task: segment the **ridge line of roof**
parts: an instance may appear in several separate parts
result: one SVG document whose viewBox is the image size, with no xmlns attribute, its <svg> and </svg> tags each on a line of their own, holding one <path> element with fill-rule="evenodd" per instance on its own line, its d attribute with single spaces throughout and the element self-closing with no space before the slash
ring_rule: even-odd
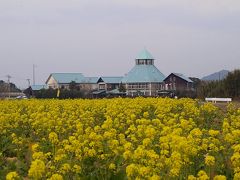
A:
<svg viewBox="0 0 240 180">
<path fill-rule="evenodd" d="M 124 76 L 122 76 L 99 76 L 102 78 L 120 78 Z"/>
<path fill-rule="evenodd" d="M 78 73 L 72 72 L 74 73 L 70 72 L 68 73 L 66 72 L 62 73 L 59 72 L 55 73 L 50 73 L 53 74 L 84 74 L 82 73 Z"/>
</svg>

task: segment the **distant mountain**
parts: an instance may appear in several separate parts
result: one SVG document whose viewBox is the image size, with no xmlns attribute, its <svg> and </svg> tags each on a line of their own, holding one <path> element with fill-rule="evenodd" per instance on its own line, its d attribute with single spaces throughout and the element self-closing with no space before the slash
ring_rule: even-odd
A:
<svg viewBox="0 0 240 180">
<path fill-rule="evenodd" d="M 222 80 L 228 75 L 229 71 L 227 70 L 222 70 L 218 72 L 216 72 L 214 73 L 203 77 L 202 80 L 207 81 L 211 81 Z"/>
</svg>

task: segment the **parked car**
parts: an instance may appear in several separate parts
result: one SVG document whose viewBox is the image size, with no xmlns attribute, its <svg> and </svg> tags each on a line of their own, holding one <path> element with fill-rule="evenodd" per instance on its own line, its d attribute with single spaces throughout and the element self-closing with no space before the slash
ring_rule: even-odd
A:
<svg viewBox="0 0 240 180">
<path fill-rule="evenodd" d="M 28 99 L 28 97 L 24 95 L 19 95 L 21 96 L 17 96 L 16 99 Z"/>
</svg>

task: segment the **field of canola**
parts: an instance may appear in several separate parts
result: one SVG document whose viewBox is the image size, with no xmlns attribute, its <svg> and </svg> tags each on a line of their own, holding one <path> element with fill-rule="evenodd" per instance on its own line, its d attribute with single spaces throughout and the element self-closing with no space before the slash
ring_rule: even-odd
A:
<svg viewBox="0 0 240 180">
<path fill-rule="evenodd" d="M 49 179 L 53 180 L 70 179 L 176 179 L 213 179 L 217 180 L 232 179 L 240 179 L 240 110 L 230 103 L 226 113 L 209 103 L 202 104 L 197 101 L 189 99 L 147 98 L 125 99 L 118 99 L 84 100 L 34 100 L 0 101 L 0 179 Z"/>
</svg>

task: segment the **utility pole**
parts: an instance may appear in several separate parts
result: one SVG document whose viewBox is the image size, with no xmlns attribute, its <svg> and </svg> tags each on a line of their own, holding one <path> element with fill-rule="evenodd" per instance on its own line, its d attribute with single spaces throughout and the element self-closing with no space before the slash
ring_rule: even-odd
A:
<svg viewBox="0 0 240 180">
<path fill-rule="evenodd" d="M 33 65 L 33 85 L 35 85 L 35 67 L 36 67 L 34 63 Z"/>
<path fill-rule="evenodd" d="M 28 87 L 30 87 L 30 79 L 26 79 L 28 83 Z"/>
<path fill-rule="evenodd" d="M 9 75 L 5 76 L 7 77 L 8 89 L 8 96 L 10 99 L 10 79 L 13 78 Z"/>
</svg>

